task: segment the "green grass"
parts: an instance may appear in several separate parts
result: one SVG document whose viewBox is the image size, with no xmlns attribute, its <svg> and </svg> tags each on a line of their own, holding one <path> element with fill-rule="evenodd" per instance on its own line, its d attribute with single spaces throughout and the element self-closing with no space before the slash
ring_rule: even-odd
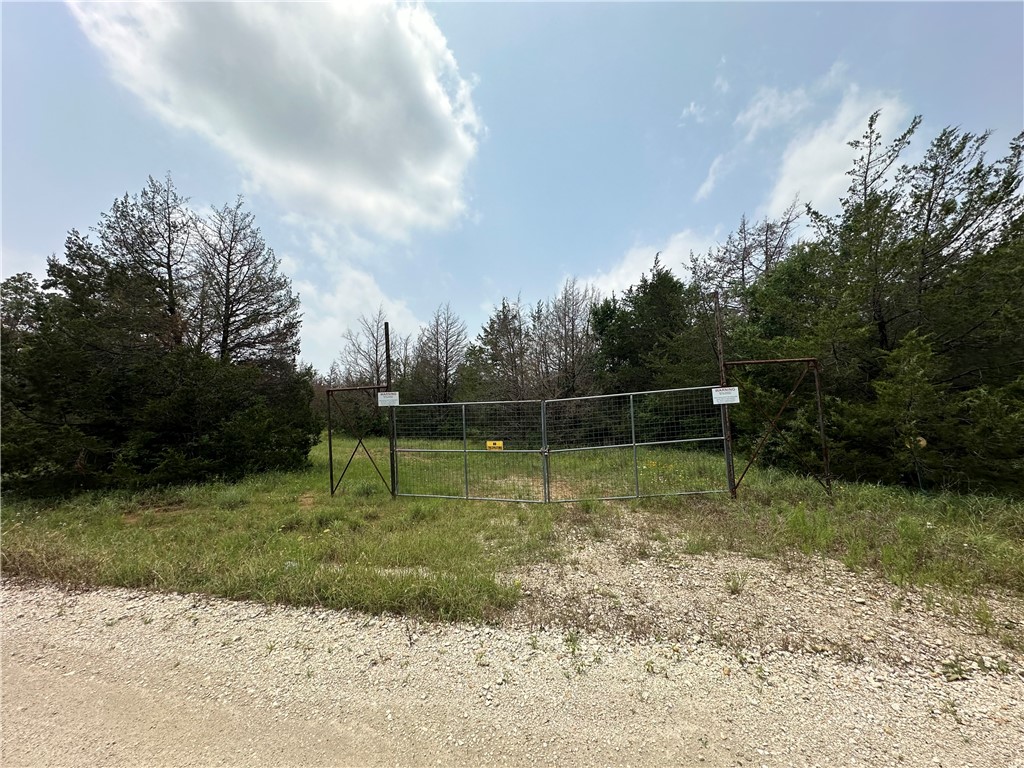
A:
<svg viewBox="0 0 1024 768">
<path fill-rule="evenodd" d="M 201 592 L 233 598 L 407 614 L 432 618 L 485 620 L 516 604 L 519 587 L 499 576 L 511 566 L 549 556 L 554 543 L 552 509 L 537 504 L 519 512 L 499 503 L 459 503 L 429 499 L 392 499 L 365 457 L 358 456 L 334 499 L 329 494 L 325 445 L 319 445 L 312 454 L 313 466 L 305 472 L 264 474 L 237 484 L 217 484 L 136 494 L 120 493 L 88 494 L 57 504 L 5 500 L 2 522 L 2 564 L 5 575 L 47 579 L 82 586 L 113 585 L 182 592 Z M 387 450 L 371 444 L 375 459 L 387 461 Z"/>
<path fill-rule="evenodd" d="M 548 469 L 551 501 L 563 501 L 633 497 L 646 496 L 726 489 L 726 472 L 723 453 L 706 449 L 707 442 L 666 448 L 642 447 L 637 449 L 635 470 L 632 446 L 550 453 Z M 399 452 L 399 490 L 402 494 L 456 497 L 468 497 L 542 501 L 544 497 L 542 461 L 538 453 L 490 452 L 475 450 L 463 455 L 462 444 L 449 441 L 403 441 L 408 450 Z M 451 452 L 417 452 L 416 449 L 442 450 Z"/>
<path fill-rule="evenodd" d="M 682 540 L 680 550 L 691 555 L 727 550 L 764 558 L 787 558 L 791 553 L 837 558 L 853 571 L 877 571 L 896 584 L 941 586 L 967 592 L 990 587 L 1024 594 L 1024 502 L 1005 499 L 944 493 L 923 494 L 895 488 L 853 483 L 837 483 L 830 499 L 813 480 L 770 470 L 751 470 L 735 501 L 717 496 L 641 500 L 630 504 L 673 521 Z"/>
<path fill-rule="evenodd" d="M 308 471 L 261 475 L 237 484 L 214 484 L 141 493 L 86 494 L 66 501 L 47 503 L 5 498 L 2 513 L 2 568 L 5 575 L 46 579 L 79 586 L 113 585 L 182 592 L 200 592 L 232 598 L 407 614 L 426 618 L 490 620 L 513 606 L 519 598 L 519 586 L 504 576 L 517 566 L 560 557 L 556 531 L 571 527 L 601 541 L 627 526 L 651 540 L 634 555 L 683 558 L 726 550 L 788 562 L 794 553 L 835 558 L 854 570 L 876 571 L 899 584 L 940 586 L 969 593 L 994 587 L 1024 594 L 1024 504 L 996 498 L 942 494 L 927 495 L 869 485 L 838 484 L 831 499 L 811 480 L 769 470 L 751 470 L 736 501 L 723 494 L 545 505 L 391 497 L 365 457 L 358 456 L 335 498 L 329 495 L 325 444 L 315 447 Z M 711 457 L 695 452 L 662 450 L 640 456 L 641 482 L 658 489 L 698 484 L 718 472 Z M 593 451 L 591 456 L 563 456 L 560 470 L 595 489 L 617 486 L 612 473 L 623 462 L 613 452 Z M 534 487 L 516 473 L 505 479 L 490 469 L 477 475 L 482 487 L 501 487 L 525 494 Z M 383 441 L 370 441 L 370 449 L 386 472 L 387 452 Z M 336 441 L 336 466 L 343 466 L 351 446 Z M 440 482 L 464 482 L 460 466 Z M 725 588 L 736 595 L 744 588 L 739 576 Z M 985 605 L 979 603 L 978 622 L 985 620 Z M 515 458 L 524 468 L 535 456 Z"/>
</svg>

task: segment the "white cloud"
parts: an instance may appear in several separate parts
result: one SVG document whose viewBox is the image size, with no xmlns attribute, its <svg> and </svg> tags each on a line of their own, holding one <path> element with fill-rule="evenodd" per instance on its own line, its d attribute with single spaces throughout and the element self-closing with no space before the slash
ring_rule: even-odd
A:
<svg viewBox="0 0 1024 768">
<path fill-rule="evenodd" d="M 848 65 L 843 60 L 836 60 L 822 79 L 819 82 L 820 86 L 825 88 L 834 87 L 843 87 L 847 81 L 849 69 Z"/>
<path fill-rule="evenodd" d="M 876 110 L 882 110 L 877 126 L 884 139 L 894 138 L 905 130 L 909 111 L 906 105 L 896 96 L 873 92 L 864 92 L 854 85 L 848 87 L 836 111 L 817 125 L 794 136 L 784 151 L 779 172 L 762 210 L 769 216 L 777 216 L 788 207 L 795 197 L 804 202 L 808 202 L 824 212 L 837 211 L 839 197 L 845 194 L 849 183 L 846 173 L 852 165 L 855 152 L 848 145 L 849 141 L 859 138 L 866 129 L 868 117 Z"/>
<path fill-rule="evenodd" d="M 680 116 L 678 125 L 682 127 L 691 119 L 697 123 L 704 123 L 706 110 L 704 106 L 700 105 L 692 100 L 687 107 L 683 110 Z"/>
<path fill-rule="evenodd" d="M 610 296 L 613 292 L 619 295 L 639 281 L 642 275 L 649 272 L 653 264 L 656 253 L 660 253 L 660 263 L 682 279 L 689 279 L 690 252 L 703 253 L 716 244 L 715 236 L 703 235 L 689 229 L 671 235 L 664 243 L 653 245 L 638 245 L 629 249 L 618 263 L 607 270 L 581 279 L 579 283 L 592 285 L 604 296 Z"/>
<path fill-rule="evenodd" d="M 725 94 L 730 90 L 730 83 L 723 75 L 717 75 L 713 84 L 714 89 L 720 93 Z"/>
<path fill-rule="evenodd" d="M 115 78 L 167 124 L 198 134 L 233 158 L 247 175 L 247 188 L 271 195 L 286 208 L 400 239 L 415 227 L 438 228 L 452 223 L 466 211 L 462 180 L 484 129 L 471 100 L 472 83 L 460 75 L 458 65 L 434 19 L 423 5 L 378 0 L 354 3 L 72 3 L 70 7 L 89 40 L 105 56 Z"/>
<path fill-rule="evenodd" d="M 716 184 L 722 169 L 721 167 L 726 155 L 719 155 L 714 158 L 711 164 L 705 179 L 695 195 L 694 200 L 699 202 L 707 198 L 713 190 Z"/>
<path fill-rule="evenodd" d="M 788 92 L 772 88 L 761 87 L 745 110 L 736 117 L 734 124 L 747 129 L 745 142 L 752 142 L 761 132 L 790 122 L 811 105 L 811 99 L 802 87 Z"/>
</svg>

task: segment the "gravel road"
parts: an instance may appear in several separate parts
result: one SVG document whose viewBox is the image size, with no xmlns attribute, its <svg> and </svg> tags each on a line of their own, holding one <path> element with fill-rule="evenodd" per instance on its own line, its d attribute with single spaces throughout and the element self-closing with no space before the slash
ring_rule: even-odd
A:
<svg viewBox="0 0 1024 768">
<path fill-rule="evenodd" d="M 5 580 L 0 587 L 2 602 L 2 765 L 429 765 L 988 766 L 1024 766 L 1024 660 L 1018 651 L 1024 605 L 1016 598 L 987 595 L 984 603 L 903 589 L 826 561 L 774 563 L 728 555 L 663 558 L 622 537 L 612 541 L 572 540 L 564 564 L 535 566 L 512 575 L 522 581 L 525 598 L 499 626 L 451 625 L 323 610 L 275 607 L 201 597 L 106 589 L 82 592 Z"/>
</svg>

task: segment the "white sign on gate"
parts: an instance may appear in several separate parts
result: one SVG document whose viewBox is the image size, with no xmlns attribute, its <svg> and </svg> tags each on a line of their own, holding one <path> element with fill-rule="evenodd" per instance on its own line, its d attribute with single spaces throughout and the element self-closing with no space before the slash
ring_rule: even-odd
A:
<svg viewBox="0 0 1024 768">
<path fill-rule="evenodd" d="M 399 392 L 395 391 L 382 391 L 377 393 L 377 398 L 378 406 L 383 407 L 391 407 L 399 405 Z"/>
<path fill-rule="evenodd" d="M 717 387 L 712 389 L 712 398 L 715 405 L 739 404 L 740 400 L 738 387 Z"/>
</svg>

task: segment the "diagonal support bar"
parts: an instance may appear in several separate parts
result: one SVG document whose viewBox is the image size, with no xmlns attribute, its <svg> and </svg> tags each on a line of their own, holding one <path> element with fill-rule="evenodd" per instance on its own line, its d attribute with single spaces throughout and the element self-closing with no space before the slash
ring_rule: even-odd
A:
<svg viewBox="0 0 1024 768">
<path fill-rule="evenodd" d="M 386 385 L 370 385 L 335 388 L 327 390 L 328 412 L 328 457 L 330 472 L 330 486 L 331 496 L 335 495 L 360 448 L 361 447 L 380 478 L 390 493 L 394 494 L 394 484 L 385 477 L 364 441 L 365 433 L 355 435 L 357 440 L 356 444 L 339 476 L 335 479 L 333 443 L 333 409 L 335 405 L 335 394 L 341 392 L 354 392 L 363 391 L 372 395 L 377 392 L 386 389 Z M 393 462 L 390 470 L 393 478 L 395 470 Z"/>
<path fill-rule="evenodd" d="M 740 476 L 736 481 L 735 485 L 738 489 L 746 474 L 755 461 L 760 452 L 771 436 L 777 429 L 778 421 L 786 410 L 805 378 L 811 366 L 807 364 L 801 372 L 796 381 L 792 389 L 785 399 L 782 405 L 774 417 L 770 419 L 769 428 L 755 449 Z"/>
<path fill-rule="evenodd" d="M 337 482 L 332 488 L 332 497 L 340 485 L 359 449 L 361 447 L 387 489 L 390 491 L 391 485 L 384 476 L 365 444 L 360 436 L 355 447 L 339 477 Z"/>
<path fill-rule="evenodd" d="M 784 364 L 789 363 L 804 363 L 805 367 L 798 378 L 792 390 L 775 416 L 771 417 L 753 397 L 751 401 L 756 409 L 769 423 L 768 431 L 761 440 L 740 477 L 740 481 L 752 465 L 769 438 L 778 429 L 778 422 L 809 371 L 813 372 L 818 422 L 818 428 L 821 445 L 824 478 L 819 477 L 816 471 L 797 453 L 797 458 L 811 476 L 831 495 L 831 476 L 829 451 L 825 428 L 822 387 L 821 382 L 821 364 L 817 358 L 788 358 L 786 359 L 768 359 L 729 361 L 724 364 L 730 367 L 739 366 Z"/>
</svg>

